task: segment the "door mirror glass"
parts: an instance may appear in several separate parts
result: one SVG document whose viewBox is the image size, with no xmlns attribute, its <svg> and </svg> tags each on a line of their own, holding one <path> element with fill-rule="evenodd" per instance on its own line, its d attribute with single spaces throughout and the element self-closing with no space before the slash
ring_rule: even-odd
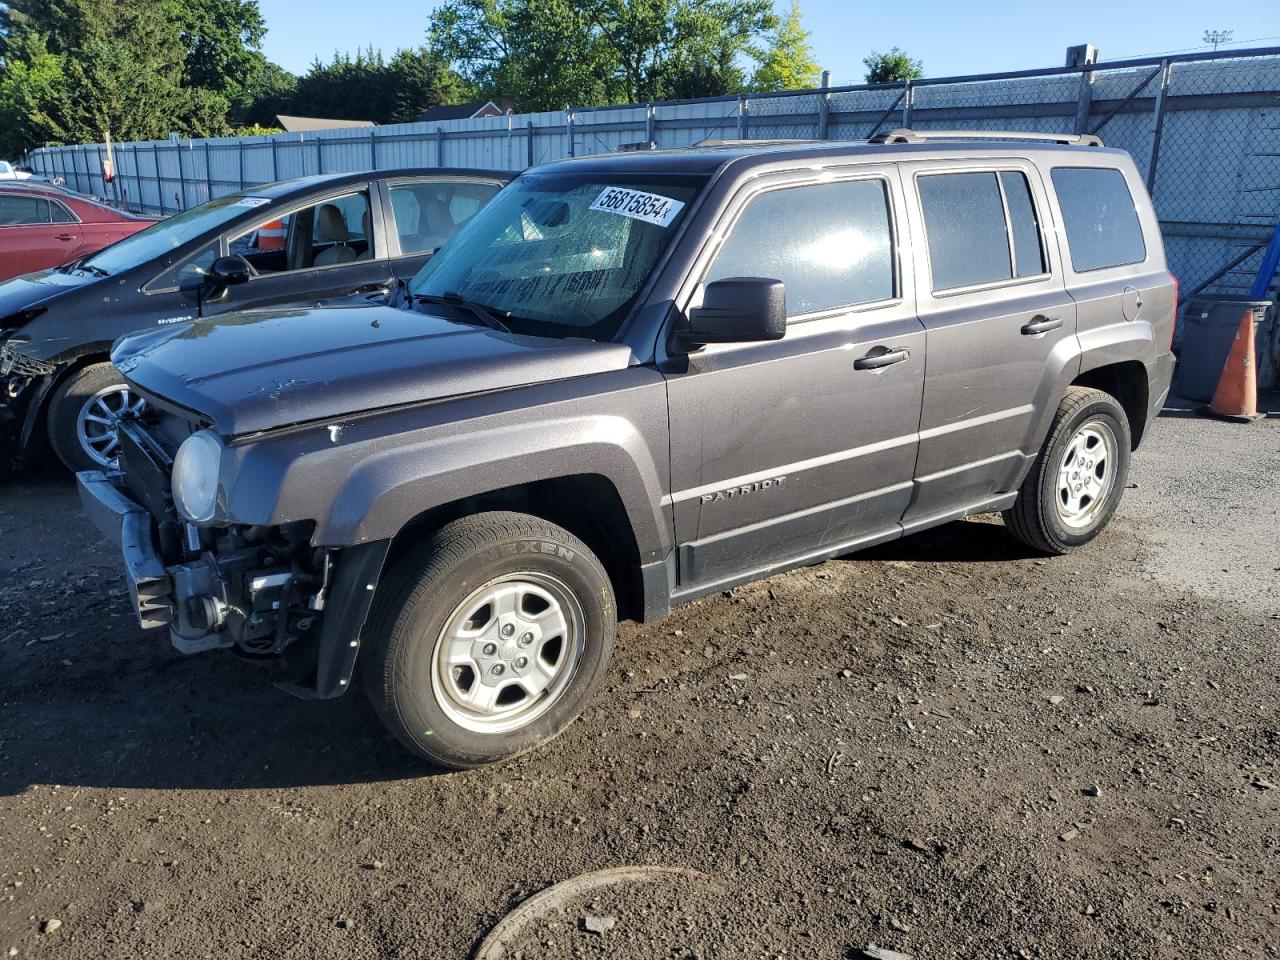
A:
<svg viewBox="0 0 1280 960">
<path fill-rule="evenodd" d="M 685 346 L 697 346 L 712 343 L 758 342 L 782 339 L 786 330 L 786 309 L 784 285 L 781 280 L 753 277 L 733 277 L 712 282 L 705 287 L 702 305 L 690 310 L 688 322 L 679 335 Z"/>
</svg>

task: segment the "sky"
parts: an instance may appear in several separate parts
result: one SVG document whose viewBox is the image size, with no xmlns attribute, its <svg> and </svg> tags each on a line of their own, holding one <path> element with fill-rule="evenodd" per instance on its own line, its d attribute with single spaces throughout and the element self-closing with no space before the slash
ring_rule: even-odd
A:
<svg viewBox="0 0 1280 960">
<path fill-rule="evenodd" d="M 957 2 L 914 0 L 910 3 L 860 2 L 856 0 L 800 0 L 803 19 L 821 66 L 831 71 L 835 85 L 861 83 L 864 79 L 863 57 L 873 50 L 886 50 L 896 45 L 923 62 L 926 76 L 935 77 L 1062 66 L 1067 46 L 1091 42 L 1105 61 L 1205 48 L 1201 37 L 1206 30 L 1232 30 L 1234 46 L 1280 46 L 1280 2 L 1276 0 L 1223 0 L 1209 5 L 1199 0 L 1078 0 Z M 263 48 L 268 57 L 294 73 L 303 73 L 316 57 L 327 61 L 335 51 L 348 52 L 371 45 L 386 52 L 424 43 L 427 19 L 435 0 L 371 0 L 354 6 L 345 0 L 258 0 L 269 29 Z M 789 0 L 776 0 L 781 10 Z"/>
</svg>

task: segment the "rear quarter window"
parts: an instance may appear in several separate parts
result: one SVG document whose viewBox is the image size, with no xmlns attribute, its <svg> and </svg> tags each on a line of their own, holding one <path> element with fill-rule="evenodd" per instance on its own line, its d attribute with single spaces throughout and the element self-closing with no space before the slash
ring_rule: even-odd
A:
<svg viewBox="0 0 1280 960">
<path fill-rule="evenodd" d="M 1073 269 L 1079 273 L 1138 263 L 1146 260 L 1146 250 L 1140 223 L 1132 195 L 1121 171 L 1109 168 L 1060 167 L 1052 169 L 1051 176 L 1062 212 Z"/>
</svg>

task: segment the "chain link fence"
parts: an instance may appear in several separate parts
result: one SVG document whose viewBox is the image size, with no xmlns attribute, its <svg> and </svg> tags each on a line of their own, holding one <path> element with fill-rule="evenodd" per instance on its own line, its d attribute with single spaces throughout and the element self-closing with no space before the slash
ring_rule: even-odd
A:
<svg viewBox="0 0 1280 960">
<path fill-rule="evenodd" d="M 1198 54 L 1029 71 L 700 100 L 572 110 L 481 119 L 258 137 L 117 144 L 113 149 L 117 176 L 108 184 L 101 176 L 108 149 L 102 145 L 51 147 L 35 151 L 28 160 L 37 171 L 131 209 L 166 215 L 263 182 L 324 173 L 423 166 L 521 169 L 558 159 L 627 149 L 684 147 L 709 140 L 824 139 L 861 140 L 891 128 L 1097 133 L 1109 145 L 1129 151 L 1148 182 L 1163 229 L 1169 261 L 1186 295 L 1193 292 L 1240 293 L 1249 288 L 1280 212 L 1280 47 L 1218 54 Z"/>
</svg>

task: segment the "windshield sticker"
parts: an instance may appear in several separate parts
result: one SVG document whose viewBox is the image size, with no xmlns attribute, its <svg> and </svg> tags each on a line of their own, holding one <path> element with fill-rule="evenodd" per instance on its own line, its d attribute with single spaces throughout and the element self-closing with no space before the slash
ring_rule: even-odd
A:
<svg viewBox="0 0 1280 960">
<path fill-rule="evenodd" d="M 612 213 L 654 224 L 664 228 L 668 227 L 684 206 L 683 202 L 655 194 L 618 187 L 606 187 L 588 209 Z"/>
<path fill-rule="evenodd" d="M 269 198 L 249 197 L 245 197 L 235 202 L 232 206 L 254 208 L 266 205 L 271 202 Z"/>
</svg>

